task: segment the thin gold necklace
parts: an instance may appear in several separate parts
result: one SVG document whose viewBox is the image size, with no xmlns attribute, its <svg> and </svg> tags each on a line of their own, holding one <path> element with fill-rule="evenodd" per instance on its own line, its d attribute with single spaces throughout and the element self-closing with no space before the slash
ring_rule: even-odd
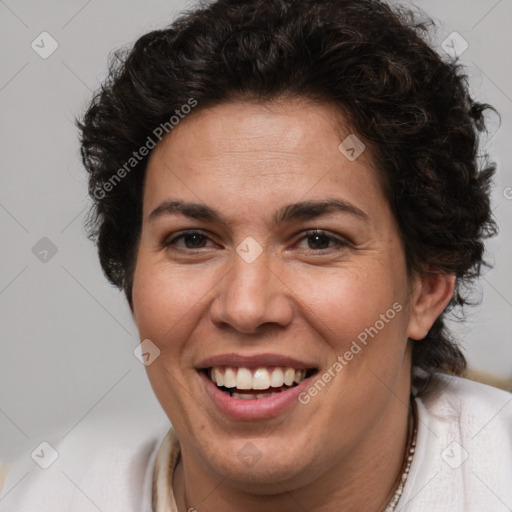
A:
<svg viewBox="0 0 512 512">
<path fill-rule="evenodd" d="M 384 512 L 394 512 L 402 495 L 410 470 L 416 447 L 418 424 L 418 417 L 415 399 L 411 395 L 411 402 L 412 428 L 409 426 L 408 444 L 402 468 L 401 476 L 397 483 L 395 492 L 394 492 L 393 496 L 384 510 Z"/>
</svg>

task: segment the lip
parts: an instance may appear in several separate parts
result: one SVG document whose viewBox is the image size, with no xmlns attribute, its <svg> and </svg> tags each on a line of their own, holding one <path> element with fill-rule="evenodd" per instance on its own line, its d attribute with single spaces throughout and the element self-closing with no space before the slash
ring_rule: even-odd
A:
<svg viewBox="0 0 512 512">
<path fill-rule="evenodd" d="M 219 367 L 226 366 L 251 368 L 280 366 L 281 367 L 290 367 L 296 369 L 307 369 L 318 368 L 318 364 L 301 361 L 286 355 L 267 353 L 250 355 L 246 354 L 241 354 L 232 353 L 228 354 L 222 354 L 209 357 L 201 361 L 195 368 L 201 370 L 215 366 Z"/>
<path fill-rule="evenodd" d="M 246 400 L 233 398 L 221 391 L 207 376 L 203 371 L 198 371 L 198 374 L 203 381 L 208 394 L 219 411 L 228 418 L 241 421 L 258 420 L 262 420 L 274 417 L 280 415 L 289 409 L 294 405 L 299 406 L 300 404 L 298 397 L 310 384 L 310 380 L 316 373 L 304 380 L 298 385 L 269 397 L 256 399 Z"/>
</svg>

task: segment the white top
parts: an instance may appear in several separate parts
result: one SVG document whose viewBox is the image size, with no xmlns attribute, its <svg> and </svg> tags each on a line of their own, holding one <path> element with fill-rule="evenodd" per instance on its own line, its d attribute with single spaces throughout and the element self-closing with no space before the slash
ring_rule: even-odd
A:
<svg viewBox="0 0 512 512">
<path fill-rule="evenodd" d="M 417 399 L 418 411 L 418 432 L 417 445 L 409 476 L 396 512 L 510 512 L 512 508 L 512 394 L 461 378 L 442 376 L 445 386 L 440 393 L 429 399 Z M 136 443 L 115 442 L 116 436 L 110 437 L 110 446 L 95 446 L 93 431 L 88 442 L 67 438 L 56 447 L 60 457 L 47 469 L 39 469 L 29 456 L 23 467 L 18 464 L 9 471 L 0 496 L 0 512 L 135 512 L 174 512 L 175 504 L 169 484 L 179 453 L 179 444 L 173 430 L 167 426 L 139 437 Z M 48 449 L 43 448 L 43 456 L 39 450 L 41 460 L 48 456 Z M 158 510 L 153 510 L 153 500 L 158 500 Z M 159 490 L 153 495 L 153 480 Z"/>
</svg>

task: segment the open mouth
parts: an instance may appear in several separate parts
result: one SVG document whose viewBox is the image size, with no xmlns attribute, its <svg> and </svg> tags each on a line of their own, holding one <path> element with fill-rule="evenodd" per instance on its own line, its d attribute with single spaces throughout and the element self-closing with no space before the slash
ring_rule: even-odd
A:
<svg viewBox="0 0 512 512">
<path fill-rule="evenodd" d="M 256 368 L 234 367 L 230 366 L 224 367 L 215 366 L 201 370 L 218 389 L 232 398 L 247 400 L 251 400 L 265 398 L 281 393 L 296 386 L 313 375 L 317 372 L 316 368 L 304 369 L 297 369 L 289 367 L 264 367 Z"/>
</svg>

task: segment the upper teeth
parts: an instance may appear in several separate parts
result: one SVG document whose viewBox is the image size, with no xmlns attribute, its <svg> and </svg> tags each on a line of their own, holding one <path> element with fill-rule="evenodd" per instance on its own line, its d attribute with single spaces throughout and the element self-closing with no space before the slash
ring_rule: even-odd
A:
<svg viewBox="0 0 512 512">
<path fill-rule="evenodd" d="M 210 373 L 210 378 L 218 387 L 223 386 L 229 388 L 264 390 L 272 387 L 276 388 L 284 385 L 291 386 L 294 382 L 298 384 L 306 377 L 306 369 L 296 369 L 288 367 L 277 367 L 269 368 L 261 367 L 253 370 L 242 367 L 237 368 L 233 367 L 212 367 Z"/>
</svg>

